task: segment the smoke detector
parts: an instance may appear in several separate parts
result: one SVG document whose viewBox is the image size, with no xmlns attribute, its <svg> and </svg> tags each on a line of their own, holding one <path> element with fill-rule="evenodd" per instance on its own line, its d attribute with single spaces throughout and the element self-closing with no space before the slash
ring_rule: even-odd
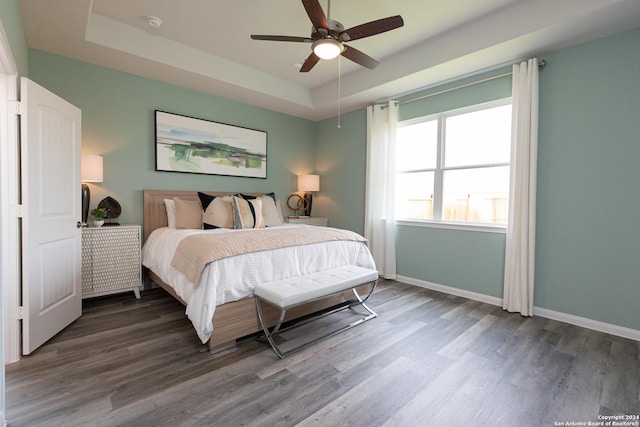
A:
<svg viewBox="0 0 640 427">
<path fill-rule="evenodd" d="M 159 18 L 155 16 L 147 16 L 146 20 L 147 20 L 148 25 L 154 28 L 159 28 L 162 24 L 162 20 Z"/>
</svg>

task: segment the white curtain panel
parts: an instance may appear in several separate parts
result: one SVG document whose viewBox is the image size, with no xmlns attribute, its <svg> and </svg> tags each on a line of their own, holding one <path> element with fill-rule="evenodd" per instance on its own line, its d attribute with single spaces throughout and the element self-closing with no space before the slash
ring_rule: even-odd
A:
<svg viewBox="0 0 640 427">
<path fill-rule="evenodd" d="M 503 308 L 511 312 L 519 312 L 525 316 L 533 316 L 535 253 L 537 152 L 538 140 L 538 60 L 534 58 L 513 66 L 512 97 L 512 132 L 510 186 L 510 202 L 506 244 Z"/>
<path fill-rule="evenodd" d="M 395 141 L 398 107 L 396 102 L 392 101 L 385 105 L 376 105 L 367 107 L 367 157 L 366 180 L 365 233 L 371 251 L 380 275 L 386 279 L 396 279 L 395 217 Z"/>
</svg>

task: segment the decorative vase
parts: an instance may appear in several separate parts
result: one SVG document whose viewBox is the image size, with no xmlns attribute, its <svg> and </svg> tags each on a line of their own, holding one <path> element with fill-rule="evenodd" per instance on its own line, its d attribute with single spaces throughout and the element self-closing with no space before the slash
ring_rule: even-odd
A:
<svg viewBox="0 0 640 427">
<path fill-rule="evenodd" d="M 104 224 L 104 220 L 93 220 L 93 223 L 94 227 L 100 227 Z"/>
</svg>

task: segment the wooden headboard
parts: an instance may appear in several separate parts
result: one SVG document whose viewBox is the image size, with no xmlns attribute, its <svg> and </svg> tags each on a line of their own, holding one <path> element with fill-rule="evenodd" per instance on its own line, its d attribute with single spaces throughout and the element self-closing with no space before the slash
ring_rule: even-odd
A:
<svg viewBox="0 0 640 427">
<path fill-rule="evenodd" d="M 199 201 L 198 191 L 174 190 L 143 190 L 143 234 L 145 242 L 153 230 L 162 227 L 166 227 L 168 223 L 164 199 L 170 199 L 177 197 L 186 200 L 190 200 Z M 238 194 L 238 192 L 212 192 L 200 191 L 206 194 L 217 196 L 231 195 Z M 243 192 L 242 194 L 257 196 L 265 195 L 263 193 L 259 193 Z"/>
</svg>

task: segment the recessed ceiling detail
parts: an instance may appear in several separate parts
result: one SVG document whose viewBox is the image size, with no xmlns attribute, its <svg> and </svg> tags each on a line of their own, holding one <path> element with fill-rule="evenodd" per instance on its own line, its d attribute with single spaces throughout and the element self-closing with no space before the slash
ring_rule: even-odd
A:
<svg viewBox="0 0 640 427">
<path fill-rule="evenodd" d="M 310 73 L 302 73 L 293 65 L 310 53 L 307 43 L 285 43 L 268 47 L 249 38 L 250 34 L 309 34 L 309 19 L 304 7 L 294 7 L 292 0 L 272 0 L 265 2 L 250 0 L 227 0 L 212 2 L 179 2 L 172 0 L 83 0 L 63 1 L 21 0 L 20 5 L 29 47 L 238 101 L 311 120 L 321 120 L 336 115 L 338 75 L 337 60 L 320 61 Z M 384 17 L 400 15 L 404 21 L 402 29 L 348 43 L 381 63 L 373 70 L 349 61 L 342 61 L 341 110 L 347 112 L 393 96 L 511 63 L 515 61 L 638 27 L 640 23 L 640 0 L 564 0 L 560 2 L 533 0 L 467 0 L 428 2 L 421 0 L 370 0 L 363 9 L 361 0 L 334 0 L 330 15 L 339 16 L 342 26 L 349 28 Z M 160 27 L 154 27 L 148 22 L 151 17 L 159 18 Z"/>
</svg>

